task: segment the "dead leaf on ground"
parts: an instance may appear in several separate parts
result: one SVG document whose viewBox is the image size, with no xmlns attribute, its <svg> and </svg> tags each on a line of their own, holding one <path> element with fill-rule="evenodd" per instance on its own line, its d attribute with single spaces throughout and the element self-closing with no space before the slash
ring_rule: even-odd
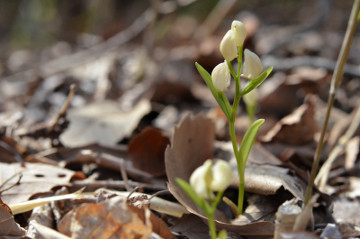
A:
<svg viewBox="0 0 360 239">
<path fill-rule="evenodd" d="M 169 143 L 169 139 L 163 135 L 161 131 L 152 127 L 147 127 L 139 134 L 133 137 L 129 144 L 128 149 L 129 155 L 133 165 L 136 168 L 146 172 L 154 176 L 161 176 L 165 174 L 165 170 L 164 155 L 166 147 Z"/>
<path fill-rule="evenodd" d="M 292 113 L 288 115 L 282 119 L 262 138 L 263 142 L 284 142 L 295 145 L 305 144 L 313 141 L 315 132 L 317 131 L 317 126 L 314 118 L 315 110 L 315 97 L 310 96 L 305 99 L 305 103 L 298 108 Z"/>
<path fill-rule="evenodd" d="M 29 163 L 21 164 L 17 163 L 11 164 L 0 163 L 0 182 L 2 184 L 2 189 L 9 188 L 11 189 L 2 192 L 1 197 L 4 202 L 9 205 L 26 201 L 34 194 L 48 192 L 55 186 L 67 184 L 75 173 L 70 170 L 50 165 L 35 163 Z"/>
<path fill-rule="evenodd" d="M 149 218 L 146 218 L 147 215 L 146 214 L 145 210 L 149 210 L 149 209 L 140 208 L 130 205 L 129 206 L 130 210 L 134 213 L 136 213 L 139 218 L 140 218 L 145 224 L 146 220 L 150 220 L 152 229 L 153 233 L 154 232 L 160 236 L 164 239 L 173 239 L 174 237 L 168 227 L 165 222 L 158 217 L 153 213 L 150 211 Z"/>
<path fill-rule="evenodd" d="M 25 236 L 26 231 L 15 222 L 13 215 L 8 212 L 6 208 L 1 205 L 0 206 L 0 232 L 1 238 L 5 238 L 3 239 L 9 238 L 16 239 L 25 238 L 29 238 Z"/>
<path fill-rule="evenodd" d="M 58 225 L 59 231 L 64 234 L 76 239 L 86 238 L 91 239 L 120 238 L 126 238 L 133 239 L 137 238 L 142 239 L 150 238 L 152 231 L 151 225 L 147 225 L 134 213 L 129 209 L 124 199 L 120 197 L 114 197 L 96 204 L 94 203 L 85 203 L 74 209 L 64 216 Z"/>
<path fill-rule="evenodd" d="M 151 107 L 149 101 L 145 100 L 141 100 L 131 111 L 125 112 L 119 108 L 119 103 L 111 101 L 104 101 L 98 102 L 82 107 L 69 110 L 68 114 L 68 118 L 70 122 L 69 128 L 66 129 L 63 134 L 60 135 L 60 139 L 63 144 L 68 147 L 77 147 L 95 143 L 106 146 L 114 146 L 119 141 L 125 137 L 128 137 L 137 126 L 141 118 L 145 115 L 150 112 Z"/>
</svg>

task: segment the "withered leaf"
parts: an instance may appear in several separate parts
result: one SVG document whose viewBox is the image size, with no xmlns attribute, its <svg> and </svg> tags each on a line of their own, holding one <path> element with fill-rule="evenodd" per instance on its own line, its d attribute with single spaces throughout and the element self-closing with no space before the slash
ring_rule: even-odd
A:
<svg viewBox="0 0 360 239">
<path fill-rule="evenodd" d="M 3 201 L 9 205 L 26 201 L 34 194 L 48 192 L 55 186 L 67 184 L 75 173 L 70 170 L 50 165 L 35 163 L 28 163 L 22 164 L 16 163 L 10 164 L 0 163 L 0 183 L 3 183 L 8 180 L 3 186 L 3 188 L 10 188 L 1 194 Z"/>
<path fill-rule="evenodd" d="M 292 113 L 288 115 L 282 119 L 262 138 L 263 142 L 283 142 L 288 144 L 299 145 L 308 143 L 313 141 L 315 132 L 316 132 L 317 128 L 316 122 L 314 117 L 315 111 L 315 104 L 316 98 L 312 96 L 308 96 L 305 100 L 305 103 L 298 108 Z"/>
<path fill-rule="evenodd" d="M 126 137 L 130 135 L 142 117 L 149 112 L 151 107 L 149 101 L 143 100 L 138 103 L 131 111 L 125 112 L 119 108 L 119 103 L 108 101 L 97 102 L 80 108 L 69 110 L 68 115 L 70 125 L 60 136 L 61 143 L 69 147 L 77 147 L 95 143 L 106 146 L 113 146 L 124 137 Z"/>
<path fill-rule="evenodd" d="M 171 145 L 168 146 L 165 152 L 165 164 L 169 190 L 180 203 L 188 210 L 193 213 L 200 215 L 202 214 L 201 210 L 196 205 L 178 185 L 175 180 L 176 178 L 180 178 L 188 182 L 193 171 L 198 167 L 206 160 L 212 158 L 213 154 L 214 132 L 214 126 L 213 122 L 202 114 L 199 114 L 195 116 L 186 115 L 181 121 L 178 126 L 175 127 Z"/>
<path fill-rule="evenodd" d="M 10 237 L 15 239 L 16 238 L 28 238 L 26 237 L 25 236 L 25 230 L 18 225 L 15 221 L 13 215 L 9 213 L 7 209 L 4 206 L 0 205 L 0 232 L 1 238 L 5 238 Z"/>
<path fill-rule="evenodd" d="M 123 238 L 128 238 L 133 239 L 137 238 L 146 239 L 152 234 L 151 225 L 145 225 L 139 217 L 129 209 L 124 199 L 120 197 L 114 197 L 96 204 L 92 203 L 85 203 L 74 209 L 64 216 L 62 220 L 59 223 L 58 227 L 60 232 L 75 239 L 86 238 L 92 239 Z"/>
<path fill-rule="evenodd" d="M 152 127 L 147 127 L 139 134 L 133 137 L 129 144 L 128 149 L 129 155 L 133 165 L 137 168 L 150 174 L 154 176 L 161 176 L 165 174 L 165 170 L 164 155 L 166 147 L 169 143 L 169 139 L 161 133 L 161 131 Z"/>
</svg>

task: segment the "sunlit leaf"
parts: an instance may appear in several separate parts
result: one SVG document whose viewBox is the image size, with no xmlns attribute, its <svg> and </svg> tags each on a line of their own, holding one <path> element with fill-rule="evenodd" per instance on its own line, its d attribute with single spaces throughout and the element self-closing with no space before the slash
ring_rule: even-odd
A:
<svg viewBox="0 0 360 239">
<path fill-rule="evenodd" d="M 227 117 L 229 119 L 230 119 L 231 113 L 231 108 L 229 103 L 228 100 L 223 92 L 219 92 L 214 86 L 212 82 L 211 76 L 201 65 L 196 62 L 195 61 L 195 65 L 199 73 L 209 88 L 215 99 Z"/>
<path fill-rule="evenodd" d="M 248 85 L 244 88 L 240 94 L 242 96 L 248 93 L 262 84 L 263 81 L 269 76 L 273 69 L 273 67 L 271 67 L 267 69 L 255 79 L 250 81 Z"/>
<path fill-rule="evenodd" d="M 259 119 L 252 123 L 246 132 L 242 141 L 239 151 L 242 165 L 245 167 L 247 159 L 253 144 L 254 144 L 255 138 L 260 127 L 265 121 L 264 119 Z"/>
</svg>

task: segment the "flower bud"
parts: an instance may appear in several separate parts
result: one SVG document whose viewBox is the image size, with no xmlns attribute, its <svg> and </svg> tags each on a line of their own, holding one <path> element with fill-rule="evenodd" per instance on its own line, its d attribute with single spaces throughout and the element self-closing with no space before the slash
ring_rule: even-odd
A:
<svg viewBox="0 0 360 239">
<path fill-rule="evenodd" d="M 213 70 L 211 74 L 213 84 L 215 88 L 219 91 L 227 91 L 228 86 L 229 88 L 231 78 L 230 73 L 230 71 L 226 62 L 225 60 L 224 62 L 217 65 Z"/>
<path fill-rule="evenodd" d="M 243 96 L 244 102 L 245 100 L 246 105 L 252 106 L 256 106 L 258 99 L 258 89 L 253 89 L 253 90 Z"/>
<path fill-rule="evenodd" d="M 246 37 L 246 30 L 244 24 L 240 21 L 235 20 L 232 22 L 231 29 L 233 31 L 234 37 L 237 47 L 238 47 L 242 46 Z"/>
<path fill-rule="evenodd" d="M 212 173 L 211 169 L 212 165 L 212 161 L 207 159 L 204 163 L 193 172 L 190 178 L 190 184 L 197 194 L 199 196 L 206 199 L 210 197 L 209 193 L 210 193 L 208 184 L 209 185 L 210 185 L 212 180 Z"/>
<path fill-rule="evenodd" d="M 247 49 L 245 49 L 244 54 L 243 74 L 248 78 L 252 80 L 253 79 L 257 78 L 258 76 L 262 71 L 263 67 L 259 57 L 254 53 Z"/>
<path fill-rule="evenodd" d="M 190 185 L 195 191 L 197 195 L 205 199 L 212 198 L 213 196 L 212 191 L 223 191 L 232 183 L 233 177 L 232 171 L 230 166 L 227 162 L 223 160 L 219 160 L 213 165 L 212 160 L 207 160 L 193 172 L 190 178 Z"/>
<path fill-rule="evenodd" d="M 220 44 L 220 51 L 223 56 L 225 60 L 229 61 L 229 62 L 236 58 L 238 54 L 238 51 L 236 46 L 234 33 L 232 30 L 228 30 L 228 31 L 224 36 Z"/>
<path fill-rule="evenodd" d="M 233 179 L 233 175 L 232 170 L 230 166 L 226 161 L 222 160 L 217 160 L 219 161 L 216 161 L 212 168 L 213 179 L 211 182 L 210 187 L 211 191 L 223 191 L 232 183 Z"/>
</svg>

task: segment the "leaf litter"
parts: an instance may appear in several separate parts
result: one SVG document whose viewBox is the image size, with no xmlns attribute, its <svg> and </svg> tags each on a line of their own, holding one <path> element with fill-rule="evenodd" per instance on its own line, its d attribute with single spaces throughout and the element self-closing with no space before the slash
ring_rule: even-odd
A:
<svg viewBox="0 0 360 239">
<path fill-rule="evenodd" d="M 227 160 L 235 167 L 226 121 L 192 65 L 196 60 L 210 72 L 221 58 L 217 49 L 227 21 L 235 18 L 228 10 L 237 6 L 227 1 L 208 11 L 223 17 L 202 19 L 191 15 L 185 17 L 179 13 L 183 6 L 192 8 L 191 1 L 177 5 L 160 3 L 157 19 L 153 8 L 134 0 L 132 9 L 125 6 L 115 24 L 103 28 L 114 33 L 113 26 L 124 25 L 127 21 L 122 16 L 137 16 L 135 21 L 124 29 L 115 29 L 118 33 L 112 36 L 100 32 L 90 44 L 83 35 L 75 45 L 62 41 L 42 51 L 43 62 L 32 50 L 16 51 L 10 54 L 8 62 L 0 61 L 0 129 L 2 222 L 0 226 L 0 238 L 37 238 L 46 235 L 80 238 L 208 238 L 208 232 L 204 215 L 174 181 L 177 176 L 187 181 L 194 169 L 207 159 L 217 158 Z M 287 7 L 266 3 L 285 14 L 269 14 L 248 2 L 246 14 L 239 8 L 239 16 L 250 32 L 245 46 L 265 55 L 263 61 L 266 66 L 274 66 L 274 72 L 259 89 L 259 105 L 256 116 L 267 119 L 251 152 L 246 170 L 245 213 L 236 218 L 226 204 L 221 203 L 216 214 L 217 229 L 227 229 L 229 238 L 269 238 L 273 236 L 275 225 L 275 213 L 282 203 L 293 198 L 302 201 L 324 113 L 330 78 L 341 41 L 342 24 L 328 24 L 328 28 L 320 28 L 296 32 L 296 26 L 279 24 L 288 12 L 296 17 L 299 7 L 294 2 Z M 358 228 L 359 185 L 359 131 L 358 127 L 329 169 L 325 190 L 321 190 L 313 209 L 315 231 L 282 233 L 289 238 L 324 238 L 331 233 L 336 239 L 360 236 Z M 360 85 L 356 83 L 360 75 L 354 66 L 360 63 L 357 54 L 357 45 L 353 48 L 330 122 L 322 163 L 326 160 L 354 119 L 354 112 L 358 105 Z M 11 206 L 39 198 L 50 199 L 59 194 L 70 195 L 85 186 L 83 197 L 54 202 L 37 207 L 30 212 L 14 216 L 6 210 L 6 205 Z M 328 22 L 336 16 L 346 21 L 347 3 L 341 6 L 334 2 Z M 244 132 L 249 125 L 243 109 L 238 116 L 237 132 Z M 236 202 L 237 178 L 224 195 Z M 312 11 L 304 11 L 300 21 L 305 24 Z M 110 195 L 93 193 L 100 189 L 111 190 Z M 75 83 L 77 89 L 71 97 L 68 92 Z M 89 227 L 93 220 L 99 220 L 95 227 Z M 231 98 L 235 95 L 230 90 L 226 95 Z M 169 22 L 176 22 L 173 29 Z"/>
</svg>

